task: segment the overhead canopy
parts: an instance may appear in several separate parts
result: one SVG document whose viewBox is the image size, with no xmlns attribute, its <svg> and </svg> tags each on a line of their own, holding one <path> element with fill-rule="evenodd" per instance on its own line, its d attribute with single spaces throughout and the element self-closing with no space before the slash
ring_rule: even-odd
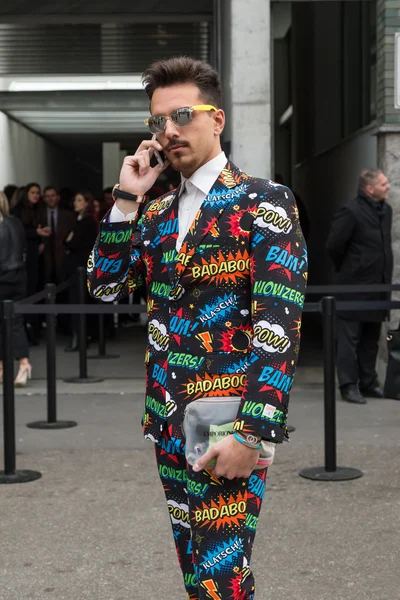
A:
<svg viewBox="0 0 400 600">
<path fill-rule="evenodd" d="M 152 61 L 165 57 L 184 54 L 203 60 L 212 61 L 212 35 L 213 1 L 209 0 L 192 3 L 185 0 L 123 2 L 119 0 L 107 1 L 92 0 L 68 2 L 38 0 L 34 3 L 23 0 L 2 0 L 0 4 L 0 109 L 40 134 L 55 138 L 66 135 L 87 136 L 114 140 L 135 138 L 146 132 L 142 121 L 148 114 L 148 101 L 144 92 L 127 84 L 125 92 L 123 82 L 135 76 L 139 81 L 142 72 Z M 57 78 L 71 82 L 67 92 L 62 86 L 54 89 L 47 84 Z M 99 81 L 108 81 L 115 78 L 121 82 L 117 90 L 109 86 L 102 89 L 97 85 Z M 41 85 L 28 87 L 29 80 Z M 50 91 L 28 91 L 31 89 L 44 89 Z"/>
</svg>

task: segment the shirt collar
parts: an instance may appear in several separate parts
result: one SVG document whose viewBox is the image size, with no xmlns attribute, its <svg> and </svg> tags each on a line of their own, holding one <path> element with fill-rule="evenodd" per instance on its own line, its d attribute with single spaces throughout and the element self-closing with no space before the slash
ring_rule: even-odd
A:
<svg viewBox="0 0 400 600">
<path fill-rule="evenodd" d="M 197 188 L 207 195 L 226 164 L 227 160 L 225 153 L 222 150 L 222 152 L 199 168 L 187 179 L 181 174 L 181 180 L 183 185 L 187 181 L 189 181 Z"/>
</svg>

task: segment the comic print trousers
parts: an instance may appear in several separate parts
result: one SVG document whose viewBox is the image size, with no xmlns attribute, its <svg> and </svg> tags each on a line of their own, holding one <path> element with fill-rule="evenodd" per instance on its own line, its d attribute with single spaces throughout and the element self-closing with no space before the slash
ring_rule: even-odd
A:
<svg viewBox="0 0 400 600">
<path fill-rule="evenodd" d="M 238 478 L 233 480 L 214 477 L 211 471 L 194 472 L 186 461 L 184 453 L 184 441 L 180 432 L 174 431 L 175 427 L 170 426 L 165 428 L 162 437 L 155 447 L 158 470 L 166 497 L 178 558 L 183 574 L 188 600 L 254 600 L 254 578 L 249 565 L 255 536 L 257 523 L 266 484 L 266 469 L 254 471 L 249 479 Z"/>
</svg>

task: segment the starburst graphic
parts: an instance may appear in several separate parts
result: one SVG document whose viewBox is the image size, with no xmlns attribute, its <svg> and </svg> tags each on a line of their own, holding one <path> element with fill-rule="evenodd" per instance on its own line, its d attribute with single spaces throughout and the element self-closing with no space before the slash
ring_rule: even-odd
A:
<svg viewBox="0 0 400 600">
<path fill-rule="evenodd" d="M 208 550 L 207 553 L 202 555 L 203 560 L 202 567 L 206 572 L 210 572 L 212 576 L 216 572 L 222 572 L 226 571 L 230 572 L 232 563 L 237 561 L 238 557 L 243 553 L 243 540 L 237 536 L 234 536 L 227 541 L 219 544 L 216 544 L 212 550 Z M 216 557 L 222 553 L 224 553 L 225 556 L 216 562 Z M 225 552 L 230 549 L 229 553 Z"/>
<path fill-rule="evenodd" d="M 184 272 L 188 263 L 193 255 L 195 251 L 195 247 L 189 248 L 188 243 L 185 241 L 182 246 L 178 255 L 177 260 L 175 267 L 176 271 L 179 276 Z"/>
<path fill-rule="evenodd" d="M 168 455 L 169 459 L 170 459 L 178 464 L 179 464 L 179 460 L 177 456 L 171 453 L 168 453 L 168 451 L 161 447 L 163 446 L 161 444 L 160 456 L 165 454 Z M 168 435 L 168 440 L 172 438 L 173 438 L 173 426 L 169 425 L 167 429 Z M 168 443 L 166 443 L 167 448 L 168 447 Z"/>
<path fill-rule="evenodd" d="M 154 257 L 149 255 L 147 252 L 143 252 L 142 259 L 146 267 L 146 279 L 151 281 L 152 277 L 154 264 Z"/>
<path fill-rule="evenodd" d="M 246 600 L 247 595 L 247 591 L 242 589 L 242 583 L 249 574 L 251 570 L 247 567 L 241 571 L 237 568 L 233 568 L 237 575 L 231 579 L 231 584 L 229 587 L 233 592 L 229 598 L 233 600 Z"/>
<path fill-rule="evenodd" d="M 213 326 L 215 323 L 222 322 L 232 311 L 237 310 L 237 304 L 236 306 L 237 299 L 236 295 L 232 293 L 228 293 L 223 296 L 216 297 L 213 302 L 204 306 L 205 308 L 199 307 L 201 322 L 209 327 Z"/>
<path fill-rule="evenodd" d="M 224 396 L 233 396 L 237 395 L 237 391 L 241 389 L 241 384 L 236 387 L 231 386 L 226 389 L 222 389 L 221 384 L 221 375 L 205 373 L 204 378 L 203 378 L 196 374 L 196 378 L 193 382 L 190 378 L 187 383 L 183 384 L 184 390 L 179 394 L 186 394 L 187 398 L 197 399 L 206 395 L 207 397 Z M 187 392 L 188 387 L 191 386 L 193 390 L 196 390 L 196 384 L 200 384 L 198 386 L 199 392 L 191 394 Z M 234 377 L 237 382 L 237 377 L 242 377 L 242 375 L 238 376 L 237 374 L 233 373 L 234 374 L 224 375 L 224 379 Z M 210 382 L 209 389 L 205 395 L 204 390 L 204 382 Z"/>
<path fill-rule="evenodd" d="M 277 270 L 282 270 L 285 274 L 287 277 L 290 282 L 291 280 L 291 271 L 280 264 L 276 263 L 272 263 L 268 270 L 268 271 Z M 292 254 L 291 253 L 291 243 L 289 242 L 285 248 L 283 249 L 287 251 L 288 255 Z"/>
<path fill-rule="evenodd" d="M 110 259 L 117 259 L 120 255 L 120 253 L 118 252 L 114 254 L 105 255 L 101 250 L 102 249 L 98 249 L 98 255 L 96 258 L 96 264 L 102 265 L 100 264 L 104 262 L 100 260 L 100 257 L 104 257 L 106 261 Z M 97 278 L 101 278 L 102 276 L 102 271 L 100 265 L 96 270 L 96 274 Z"/>
<path fill-rule="evenodd" d="M 250 269 L 250 256 L 246 249 L 235 253 L 230 251 L 226 258 L 221 250 L 217 256 L 212 256 L 208 263 L 203 257 L 200 264 L 196 263 L 192 266 L 192 271 L 190 277 L 194 276 L 203 282 L 206 281 L 210 284 L 221 285 L 225 282 L 232 282 L 235 284 L 241 279 L 248 277 Z M 232 272 L 232 265 L 236 265 L 236 269 Z M 198 272 L 198 277 L 194 275 Z"/>
<path fill-rule="evenodd" d="M 202 522 L 198 524 L 201 527 L 208 527 L 208 532 L 214 527 L 218 532 L 220 528 L 236 526 L 240 528 L 242 520 L 246 520 L 247 500 L 247 490 L 243 492 L 239 492 L 236 498 L 232 493 L 226 502 L 222 495 L 219 496 L 218 503 L 212 500 L 210 506 L 203 502 L 200 508 L 196 507 L 193 511 L 193 518 L 197 519 L 197 515 L 199 514 Z"/>
<path fill-rule="evenodd" d="M 218 217 L 213 217 L 207 222 L 207 226 L 204 229 L 202 233 L 203 237 L 209 233 L 215 238 L 219 237 L 219 231 L 216 226 L 218 219 Z"/>
<path fill-rule="evenodd" d="M 282 398 L 283 394 L 281 391 L 270 385 L 264 385 L 260 390 L 260 392 L 267 391 L 273 391 L 276 395 L 280 403 L 282 403 Z M 282 372 L 282 376 L 287 374 L 287 363 L 286 360 L 278 370 Z"/>
<path fill-rule="evenodd" d="M 189 231 L 189 232 L 192 236 L 196 228 L 202 214 L 202 213 L 201 209 L 199 209 L 193 221 L 190 226 Z"/>
</svg>

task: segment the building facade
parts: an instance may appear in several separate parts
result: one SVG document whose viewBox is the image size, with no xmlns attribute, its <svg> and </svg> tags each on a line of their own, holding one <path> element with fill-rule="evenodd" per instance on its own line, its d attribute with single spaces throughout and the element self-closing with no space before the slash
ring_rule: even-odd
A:
<svg viewBox="0 0 400 600">
<path fill-rule="evenodd" d="M 395 281 L 400 281 L 400 241 L 397 234 L 400 215 L 400 176 L 397 168 L 400 150 L 400 108 L 395 101 L 395 34 L 400 32 L 400 0 L 329 1 L 205 0 L 194 3 L 178 0 L 151 2 L 134 2 L 134 8 L 119 0 L 111 6 L 104 1 L 82 0 L 59 12 L 59 5 L 38 1 L 31 13 L 22 12 L 27 4 L 3 0 L 0 7 L 0 140 L 5 151 L 0 166 L 0 188 L 9 182 L 21 185 L 30 180 L 72 187 L 90 187 L 96 192 L 117 180 L 121 160 L 147 133 L 142 122 L 148 112 L 148 102 L 139 85 L 140 74 L 151 60 L 176 54 L 188 54 L 212 63 L 221 74 L 227 122 L 223 140 L 225 150 L 236 163 L 254 175 L 273 178 L 277 172 L 300 195 L 307 209 L 310 223 L 310 283 L 326 283 L 332 280 L 332 269 L 323 247 L 334 212 L 355 194 L 361 168 L 380 166 L 388 176 L 392 187 L 390 201 L 394 210 Z"/>
</svg>

